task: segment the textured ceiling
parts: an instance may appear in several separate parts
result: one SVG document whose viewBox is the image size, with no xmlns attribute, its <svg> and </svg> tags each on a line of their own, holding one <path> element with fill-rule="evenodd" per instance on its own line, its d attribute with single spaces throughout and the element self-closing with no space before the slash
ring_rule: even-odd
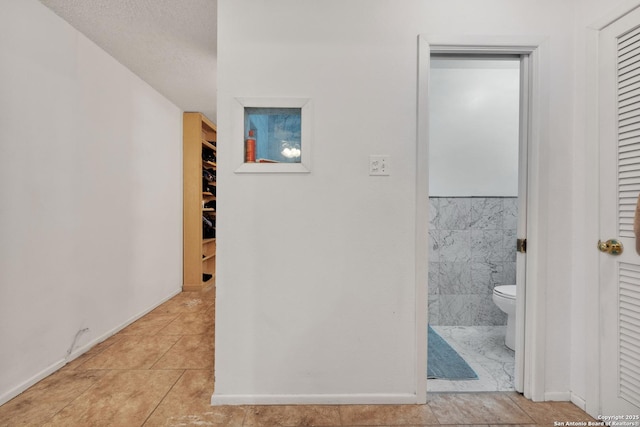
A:
<svg viewBox="0 0 640 427">
<path fill-rule="evenodd" d="M 185 111 L 200 111 L 216 122 L 216 48 L 217 26 L 217 0 L 39 0 L 44 4 L 149 84 Z"/>
</svg>

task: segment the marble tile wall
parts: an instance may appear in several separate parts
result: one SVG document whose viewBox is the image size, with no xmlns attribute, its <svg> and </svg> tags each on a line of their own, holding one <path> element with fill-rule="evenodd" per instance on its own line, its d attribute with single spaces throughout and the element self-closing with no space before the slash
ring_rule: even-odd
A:
<svg viewBox="0 0 640 427">
<path fill-rule="evenodd" d="M 492 301 L 493 286 L 505 284 L 516 284 L 516 253 L 517 197 L 430 197 L 429 251 L 429 322 L 433 325 L 460 326 L 506 325 L 506 316 Z"/>
</svg>

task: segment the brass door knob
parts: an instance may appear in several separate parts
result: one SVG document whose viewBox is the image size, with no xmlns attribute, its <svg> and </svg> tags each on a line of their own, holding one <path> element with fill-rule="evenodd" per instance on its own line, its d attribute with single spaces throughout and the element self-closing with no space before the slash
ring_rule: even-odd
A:
<svg viewBox="0 0 640 427">
<path fill-rule="evenodd" d="M 621 242 L 615 239 L 611 239 L 604 242 L 598 240 L 598 249 L 602 252 L 608 253 L 612 255 L 620 255 L 623 251 L 623 246 Z"/>
</svg>

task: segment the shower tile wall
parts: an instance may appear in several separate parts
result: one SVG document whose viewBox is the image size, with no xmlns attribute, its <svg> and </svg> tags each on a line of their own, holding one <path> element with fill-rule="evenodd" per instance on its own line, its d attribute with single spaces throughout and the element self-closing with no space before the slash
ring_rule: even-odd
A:
<svg viewBox="0 0 640 427">
<path fill-rule="evenodd" d="M 493 286 L 505 284 L 516 284 L 516 254 L 517 198 L 503 197 L 430 197 L 429 249 L 429 321 L 431 325 L 457 326 L 506 325 L 506 316 L 492 301 Z"/>
</svg>

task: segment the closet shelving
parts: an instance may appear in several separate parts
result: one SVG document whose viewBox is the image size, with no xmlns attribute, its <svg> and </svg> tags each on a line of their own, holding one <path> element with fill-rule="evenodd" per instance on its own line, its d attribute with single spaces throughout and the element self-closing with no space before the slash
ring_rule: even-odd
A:
<svg viewBox="0 0 640 427">
<path fill-rule="evenodd" d="M 215 207 L 205 207 L 205 204 L 216 200 L 216 175 L 217 165 L 215 160 L 217 152 L 217 134 L 216 125 L 201 113 L 195 112 L 184 112 L 183 117 L 183 224 L 183 291 L 196 291 L 215 283 L 216 257 L 216 241 L 215 237 L 216 211 Z M 213 156 L 204 156 L 203 152 L 213 152 Z M 214 226 L 208 227 L 209 222 Z"/>
</svg>

